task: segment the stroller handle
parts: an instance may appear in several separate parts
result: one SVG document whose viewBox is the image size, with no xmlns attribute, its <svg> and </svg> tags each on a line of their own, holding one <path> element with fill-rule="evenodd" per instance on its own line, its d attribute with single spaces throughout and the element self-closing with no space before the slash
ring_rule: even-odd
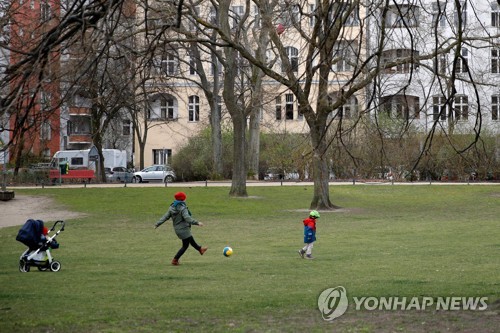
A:
<svg viewBox="0 0 500 333">
<path fill-rule="evenodd" d="M 56 221 L 50 230 L 50 231 L 54 231 L 56 227 L 57 224 L 61 223 L 63 225 L 61 226 L 59 231 L 64 231 L 65 222 L 63 220 L 59 220 L 57 221 Z"/>
</svg>

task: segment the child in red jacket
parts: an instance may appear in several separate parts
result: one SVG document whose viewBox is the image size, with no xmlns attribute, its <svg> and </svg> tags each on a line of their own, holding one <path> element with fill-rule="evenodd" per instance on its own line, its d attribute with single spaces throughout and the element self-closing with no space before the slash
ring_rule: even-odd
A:
<svg viewBox="0 0 500 333">
<path fill-rule="evenodd" d="M 312 256 L 312 250 L 314 241 L 316 241 L 316 219 L 320 218 L 320 214 L 315 210 L 310 212 L 308 219 L 303 220 L 304 228 L 304 240 L 305 246 L 299 250 L 299 255 L 303 258 L 310 259 L 314 259 Z"/>
</svg>

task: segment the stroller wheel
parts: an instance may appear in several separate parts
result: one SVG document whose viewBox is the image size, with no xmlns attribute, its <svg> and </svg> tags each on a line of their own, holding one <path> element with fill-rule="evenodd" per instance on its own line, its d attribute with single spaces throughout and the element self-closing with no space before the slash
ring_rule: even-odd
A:
<svg viewBox="0 0 500 333">
<path fill-rule="evenodd" d="M 37 267 L 39 271 L 47 271 L 48 268 L 46 267 Z"/>
<path fill-rule="evenodd" d="M 56 261 L 54 261 L 50 264 L 50 268 L 52 272 L 56 272 L 60 270 L 61 269 L 61 265 L 60 262 Z"/>
<path fill-rule="evenodd" d="M 26 261 L 22 260 L 20 260 L 19 265 L 19 271 L 25 273 L 30 271 L 30 267 L 27 263 Z"/>
</svg>

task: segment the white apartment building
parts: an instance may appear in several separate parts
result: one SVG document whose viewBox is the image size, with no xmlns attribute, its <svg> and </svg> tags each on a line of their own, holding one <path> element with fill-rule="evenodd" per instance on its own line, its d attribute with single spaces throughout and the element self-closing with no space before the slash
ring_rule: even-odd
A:
<svg viewBox="0 0 500 333">
<path fill-rule="evenodd" d="M 500 134 L 499 108 L 500 98 L 500 49 L 499 40 L 500 26 L 498 1 L 460 1 L 461 7 L 457 8 L 454 1 L 418 0 L 420 1 L 398 1 L 399 5 L 390 5 L 385 21 L 380 18 L 374 18 L 376 29 L 368 29 L 374 33 L 370 36 L 369 49 L 373 52 L 379 48 L 380 33 L 385 33 L 381 63 L 415 56 L 416 62 L 402 64 L 383 70 L 377 83 L 378 112 L 383 112 L 406 119 L 422 131 L 427 132 L 434 126 L 449 132 L 452 126 L 454 133 L 466 134 L 479 130 L 490 133 Z M 458 42 L 457 35 L 461 35 L 462 44 Z M 448 49 L 448 52 L 436 51 Z M 381 29 L 383 23 L 386 29 Z"/>
</svg>

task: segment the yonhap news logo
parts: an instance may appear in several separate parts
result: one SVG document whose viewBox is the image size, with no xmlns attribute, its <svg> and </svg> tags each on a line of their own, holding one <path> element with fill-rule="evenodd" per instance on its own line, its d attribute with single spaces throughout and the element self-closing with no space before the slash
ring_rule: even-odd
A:
<svg viewBox="0 0 500 333">
<path fill-rule="evenodd" d="M 343 286 L 338 286 L 338 287 L 326 289 L 320 295 L 318 299 L 318 306 L 324 320 L 329 321 L 333 320 L 339 317 L 345 313 L 347 309 L 348 305 L 348 300 L 346 290 Z"/>
<path fill-rule="evenodd" d="M 446 297 L 429 297 L 425 296 L 413 297 L 395 297 L 352 297 L 354 304 L 354 309 L 357 311 L 361 310 L 372 311 L 378 310 L 383 311 L 419 311 L 429 309 L 443 311 L 483 311 L 487 309 L 488 305 L 488 297 L 462 297 L 458 296 Z M 346 289 L 342 286 L 336 286 L 338 287 L 325 289 L 318 297 L 318 307 L 325 321 L 331 321 L 343 315 L 347 310 L 349 303 Z"/>
</svg>

